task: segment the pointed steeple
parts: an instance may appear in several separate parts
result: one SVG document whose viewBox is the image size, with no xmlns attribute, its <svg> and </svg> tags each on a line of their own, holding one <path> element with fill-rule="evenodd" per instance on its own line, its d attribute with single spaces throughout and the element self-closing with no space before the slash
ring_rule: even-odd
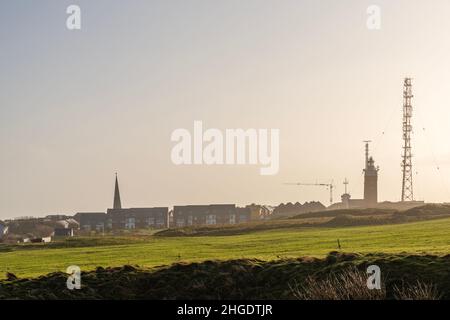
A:
<svg viewBox="0 0 450 320">
<path fill-rule="evenodd" d="M 118 182 L 117 173 L 116 174 L 115 185 L 114 198 L 113 209 L 120 209 L 122 208 L 121 205 L 120 195 Z"/>
</svg>

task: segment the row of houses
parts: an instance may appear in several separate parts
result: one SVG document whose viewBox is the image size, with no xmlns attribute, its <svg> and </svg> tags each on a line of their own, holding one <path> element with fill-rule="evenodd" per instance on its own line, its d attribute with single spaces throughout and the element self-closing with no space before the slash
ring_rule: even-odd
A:
<svg viewBox="0 0 450 320">
<path fill-rule="evenodd" d="M 0 238 L 6 233 L 9 227 L 13 234 L 22 239 L 42 239 L 52 237 L 69 237 L 75 235 L 74 231 L 91 232 L 108 232 L 118 230 L 149 229 L 163 229 L 177 227 L 208 225 L 217 225 L 234 224 L 262 220 L 278 216 L 273 213 L 291 213 L 291 211 L 298 211 L 317 210 L 323 206 L 316 203 L 307 203 L 303 205 L 281 205 L 277 208 L 253 204 L 245 207 L 238 207 L 234 204 L 218 204 L 174 206 L 172 211 L 167 207 L 133 208 L 122 208 L 118 180 L 116 175 L 113 206 L 105 212 L 78 212 L 74 216 L 64 215 L 49 215 L 44 218 L 25 218 L 17 219 L 8 222 L 8 226 L 0 221 Z"/>
<path fill-rule="evenodd" d="M 244 208 L 238 208 L 234 205 L 229 205 L 226 204 L 222 205 L 199 205 L 175 206 L 173 212 L 173 222 L 174 226 L 178 227 L 198 225 L 232 224 L 245 222 L 249 221 L 250 218 Z"/>
<path fill-rule="evenodd" d="M 171 210 L 167 207 L 137 208 L 121 208 L 119 201 L 115 201 L 116 208 L 108 209 L 104 212 L 78 212 L 74 216 L 64 215 L 50 215 L 43 218 L 37 218 L 27 217 L 10 220 L 7 224 L 0 221 L 0 242 L 9 229 L 13 232 L 9 236 L 9 241 L 16 242 L 48 242 L 57 237 L 70 237 L 81 231 L 89 233 L 94 232 L 102 233 L 120 230 L 149 229 L 163 229 L 175 227 L 234 224 L 269 218 L 273 210 L 269 207 L 257 205 L 250 205 L 243 208 L 238 207 L 234 204 L 221 204 L 176 206 Z"/>
<path fill-rule="evenodd" d="M 76 214 L 74 218 L 79 224 L 80 230 L 101 232 L 125 229 L 129 230 L 146 228 L 161 229 L 176 227 L 203 225 L 230 224 L 240 223 L 267 218 L 271 213 L 271 209 L 263 206 L 251 205 L 244 208 L 239 208 L 233 204 L 192 205 L 182 206 L 175 206 L 170 212 L 168 207 L 136 208 L 122 208 L 118 179 L 116 174 L 113 207 L 105 212 L 81 212 Z"/>
<path fill-rule="evenodd" d="M 59 237 L 66 237 L 74 235 L 74 231 L 79 229 L 79 224 L 72 216 L 53 215 L 42 217 L 20 217 L 4 221 L 5 222 L 0 221 L 0 241 L 3 242 L 15 243 L 20 242 L 49 242 L 52 238 Z"/>
<path fill-rule="evenodd" d="M 78 213 L 73 217 L 80 223 L 80 230 L 89 231 L 106 231 L 122 229 L 135 229 L 148 228 L 163 229 L 169 227 L 169 211 L 167 207 L 157 207 L 151 208 L 108 209 L 107 212 L 84 212 Z"/>
<path fill-rule="evenodd" d="M 262 206 L 252 205 L 242 208 L 238 207 L 234 204 L 213 204 L 211 205 L 197 205 L 175 206 L 171 212 L 168 207 L 140 208 L 130 208 L 126 209 L 118 208 L 108 209 L 107 212 L 82 212 L 78 213 L 73 217 L 79 222 L 80 230 L 102 232 L 114 230 L 126 229 L 130 230 L 147 228 L 162 229 L 173 227 L 195 226 L 202 225 L 235 224 L 264 219 L 268 217 L 271 212 L 270 208 Z"/>
<path fill-rule="evenodd" d="M 4 222 L 0 221 L 0 241 L 5 240 L 6 235 L 9 242 L 49 242 L 53 238 L 74 236 L 77 232 L 96 232 L 100 233 L 121 230 L 148 229 L 161 229 L 190 226 L 234 224 L 270 218 L 273 209 L 258 205 L 250 205 L 244 208 L 240 208 L 233 204 L 213 204 L 211 205 L 196 205 L 176 206 L 171 210 L 167 207 L 141 208 L 115 208 L 109 209 L 105 212 L 79 212 L 73 216 L 65 215 L 50 215 L 43 218 L 24 217 Z M 8 230 L 12 231 L 7 236 Z"/>
</svg>

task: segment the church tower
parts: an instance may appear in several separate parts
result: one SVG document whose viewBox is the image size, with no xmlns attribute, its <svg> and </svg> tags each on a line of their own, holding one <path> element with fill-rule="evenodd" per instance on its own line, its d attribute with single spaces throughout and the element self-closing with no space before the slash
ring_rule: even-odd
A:
<svg viewBox="0 0 450 320">
<path fill-rule="evenodd" d="M 121 209 L 121 202 L 119 189 L 117 173 L 116 174 L 115 185 L 114 198 L 113 209 Z"/>
</svg>

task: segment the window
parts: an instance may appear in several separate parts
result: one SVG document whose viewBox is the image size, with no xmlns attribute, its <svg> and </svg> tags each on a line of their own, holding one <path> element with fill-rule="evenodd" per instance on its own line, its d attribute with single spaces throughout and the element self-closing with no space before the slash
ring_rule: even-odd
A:
<svg viewBox="0 0 450 320">
<path fill-rule="evenodd" d="M 176 223 L 177 227 L 183 227 L 185 223 L 184 224 L 184 219 L 182 218 L 177 218 Z"/>
<path fill-rule="evenodd" d="M 151 226 L 155 225 L 155 218 L 152 217 L 148 217 L 147 220 L 147 226 Z"/>
<path fill-rule="evenodd" d="M 126 218 L 125 228 L 128 229 L 135 229 L 135 218 L 133 217 L 129 218 Z"/>
<path fill-rule="evenodd" d="M 207 215 L 206 218 L 206 224 L 209 225 L 215 225 L 216 223 L 216 215 Z"/>
<path fill-rule="evenodd" d="M 156 226 L 159 228 L 163 228 L 166 224 L 164 218 L 158 218 L 156 221 Z"/>
<path fill-rule="evenodd" d="M 230 214 L 229 219 L 229 223 L 231 224 L 235 224 L 236 222 L 236 215 L 234 214 Z"/>
<path fill-rule="evenodd" d="M 241 214 L 239 220 L 239 222 L 247 222 L 248 220 L 248 216 L 244 214 Z"/>
<path fill-rule="evenodd" d="M 193 225 L 193 217 L 194 216 L 190 215 L 188 217 L 188 225 Z"/>
</svg>

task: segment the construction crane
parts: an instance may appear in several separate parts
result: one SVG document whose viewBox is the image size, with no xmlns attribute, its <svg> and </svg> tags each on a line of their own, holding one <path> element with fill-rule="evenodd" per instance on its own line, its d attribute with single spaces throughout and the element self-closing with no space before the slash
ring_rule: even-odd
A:
<svg viewBox="0 0 450 320">
<path fill-rule="evenodd" d="M 304 186 L 319 186 L 326 187 L 329 189 L 330 193 L 330 204 L 333 204 L 333 188 L 334 190 L 333 180 L 330 184 L 322 183 L 285 183 L 285 185 Z"/>
</svg>

